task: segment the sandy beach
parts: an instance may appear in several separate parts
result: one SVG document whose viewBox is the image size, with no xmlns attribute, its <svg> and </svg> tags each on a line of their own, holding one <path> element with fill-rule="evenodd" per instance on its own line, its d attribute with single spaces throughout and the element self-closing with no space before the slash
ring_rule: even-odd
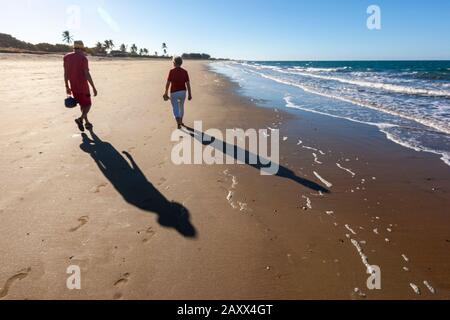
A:
<svg viewBox="0 0 450 320">
<path fill-rule="evenodd" d="M 99 91 L 90 117 L 96 134 L 81 135 L 73 121 L 79 111 L 63 108 L 65 95 L 61 57 L 0 54 L 0 147 L 0 218 L 0 299 L 312 299 L 450 299 L 450 169 L 436 155 L 416 152 L 389 141 L 374 127 L 306 112 L 286 113 L 280 105 L 271 109 L 258 107 L 255 102 L 238 95 L 235 84 L 209 70 L 207 61 L 186 61 L 185 68 L 191 73 L 194 101 L 187 103 L 186 125 L 201 120 L 205 129 L 264 128 L 276 126 L 280 128 L 281 170 L 278 176 L 262 176 L 254 167 L 246 165 L 174 165 L 171 160 L 171 135 L 175 127 L 170 105 L 161 99 L 170 61 L 90 58 L 91 71 Z M 369 290 L 366 286 L 368 276 L 364 261 L 381 267 L 382 290 Z M 82 290 L 67 290 L 68 267 L 73 265 L 81 267 Z"/>
</svg>

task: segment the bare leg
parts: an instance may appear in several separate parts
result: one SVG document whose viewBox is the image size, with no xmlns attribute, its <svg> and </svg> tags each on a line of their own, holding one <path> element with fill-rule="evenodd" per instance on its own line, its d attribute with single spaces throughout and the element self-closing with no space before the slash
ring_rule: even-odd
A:
<svg viewBox="0 0 450 320">
<path fill-rule="evenodd" d="M 91 108 L 91 106 L 85 106 L 87 107 L 83 107 L 81 108 L 82 114 L 81 119 L 85 121 L 87 123 L 89 123 L 88 118 L 88 116 L 87 118 L 89 112 Z"/>
<path fill-rule="evenodd" d="M 88 118 L 88 114 L 91 108 L 91 106 L 87 106 L 82 108 L 82 112 L 81 123 L 82 123 L 84 119 L 85 123 L 85 127 L 87 130 L 91 130 L 93 129 L 93 125 L 89 122 Z"/>
</svg>

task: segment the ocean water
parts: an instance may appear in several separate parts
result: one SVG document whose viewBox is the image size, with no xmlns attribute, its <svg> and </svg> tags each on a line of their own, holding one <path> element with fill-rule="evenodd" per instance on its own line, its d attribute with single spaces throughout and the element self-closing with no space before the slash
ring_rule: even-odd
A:
<svg viewBox="0 0 450 320">
<path fill-rule="evenodd" d="M 241 93 L 256 100 L 269 107 L 282 107 L 317 113 L 327 116 L 336 117 L 375 126 L 391 140 L 405 147 L 421 152 L 430 152 L 440 155 L 442 160 L 450 167 L 450 61 L 382 61 L 360 62 L 237 62 L 212 62 L 211 69 L 228 77 L 233 81 L 239 84 Z"/>
</svg>

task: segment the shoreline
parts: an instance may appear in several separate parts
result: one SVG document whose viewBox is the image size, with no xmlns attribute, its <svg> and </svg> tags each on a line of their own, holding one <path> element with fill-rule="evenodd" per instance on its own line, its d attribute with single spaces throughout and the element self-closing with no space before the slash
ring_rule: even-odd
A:
<svg viewBox="0 0 450 320">
<path fill-rule="evenodd" d="M 23 65 L 15 61 L 19 70 L 30 70 L 40 74 L 28 80 L 21 71 L 9 70 L 5 77 L 14 75 L 20 85 L 13 91 L 6 85 L 5 109 L 1 111 L 3 162 L 0 174 L 5 183 L 1 188 L 0 213 L 3 218 L 0 254 L 10 258 L 0 268 L 0 287 L 21 270 L 30 270 L 22 280 L 13 283 L 5 299 L 254 299 L 365 299 L 405 299 L 446 299 L 450 290 L 448 275 L 450 268 L 448 215 L 444 209 L 449 206 L 450 177 L 445 164 L 430 155 L 418 154 L 387 141 L 377 129 L 303 112 L 298 115 L 261 107 L 236 92 L 236 86 L 224 77 L 209 71 L 206 62 L 185 61 L 193 81 L 194 101 L 188 104 L 186 123 L 202 119 L 204 128 L 263 128 L 281 122 L 281 137 L 289 138 L 281 143 L 281 164 L 288 175 L 262 178 L 254 168 L 247 166 L 174 166 L 170 160 L 170 135 L 174 126 L 168 105 L 160 100 L 168 66 L 167 62 L 147 61 L 92 61 L 91 68 L 100 92 L 92 115 L 96 133 L 108 152 L 103 160 L 114 168 L 126 166 L 121 151 L 128 151 L 145 176 L 145 180 L 136 180 L 135 171 L 127 171 L 126 180 L 142 188 L 143 196 L 157 203 L 149 210 L 138 208 L 128 196 L 127 187 L 99 169 L 73 124 L 74 112 L 64 110 L 61 105 L 62 84 L 60 63 L 51 61 L 44 66 L 28 57 Z M 196 231 L 196 237 L 188 238 L 163 218 L 172 200 L 188 210 L 187 219 Z M 361 255 L 382 268 L 383 290 L 374 292 L 366 289 L 367 276 Z M 71 264 L 79 264 L 84 275 L 83 290 L 76 292 L 65 289 L 66 269 Z M 322 184 L 314 173 L 333 184 L 330 194 L 322 196 L 304 184 L 304 179 Z M 31 98 L 43 111 L 31 118 L 25 116 L 35 109 L 27 103 Z M 422 281 L 432 284 L 437 294 L 429 293 Z M 414 294 L 410 282 L 421 288 L 421 295 Z M 355 177 L 338 167 L 337 163 L 355 173 Z M 235 208 L 232 203 L 246 204 L 245 209 Z"/>
<path fill-rule="evenodd" d="M 260 96 L 283 109 L 295 114 L 296 110 L 301 110 L 327 116 L 375 126 L 390 140 L 415 151 L 427 152 L 439 155 L 444 163 L 450 166 L 448 147 L 448 125 L 444 120 L 445 114 L 439 115 L 428 114 L 420 109 L 419 103 L 434 105 L 442 103 L 442 108 L 446 107 L 446 102 L 439 98 L 435 101 L 431 98 L 436 94 L 444 96 L 450 94 L 445 89 L 429 92 L 423 89 L 411 88 L 398 85 L 392 89 L 389 84 L 398 80 L 399 74 L 392 72 L 391 77 L 385 75 L 381 83 L 373 82 L 365 82 L 358 78 L 360 74 L 354 70 L 364 70 L 376 63 L 369 63 L 363 66 L 351 63 L 343 64 L 335 63 L 333 68 L 325 68 L 330 62 L 322 64 L 318 63 L 310 68 L 306 68 L 313 63 L 294 62 L 285 64 L 277 62 L 267 63 L 250 63 L 213 64 L 212 70 L 223 74 L 238 82 L 242 88 L 240 92 L 247 96 Z M 329 92 L 324 92 L 327 81 L 336 81 L 336 87 Z M 410 94 L 406 97 L 395 96 L 391 97 L 391 93 L 398 91 Z M 339 91 L 338 88 L 341 83 L 349 84 L 350 88 Z M 434 76 L 431 70 L 424 78 Z M 432 62 L 425 62 L 428 66 L 432 71 Z M 383 87 L 379 92 L 370 90 Z M 319 81 L 318 88 L 314 88 L 316 81 Z M 363 98 L 358 96 L 359 89 Z M 299 67 L 287 68 L 293 65 Z M 370 92 L 365 94 L 367 88 Z M 389 69 L 388 65 L 383 68 Z M 378 99 L 377 94 L 381 95 Z"/>
<path fill-rule="evenodd" d="M 296 113 L 287 111 L 278 106 L 273 114 L 277 117 L 282 113 L 287 118 L 293 118 L 291 126 L 285 124 L 281 136 L 286 136 L 291 144 L 284 153 L 284 159 L 288 164 L 303 161 L 312 166 L 308 173 L 302 168 L 304 178 L 314 179 L 313 169 L 322 168 L 314 161 L 321 158 L 337 151 L 340 161 L 334 161 L 328 164 L 326 177 L 332 176 L 336 169 L 348 177 L 338 179 L 349 184 L 357 178 L 364 179 L 364 185 L 374 182 L 376 190 L 371 194 L 365 190 L 360 190 L 365 194 L 359 197 L 359 203 L 348 203 L 349 199 L 321 199 L 323 203 L 319 204 L 319 212 L 326 213 L 318 219 L 328 218 L 331 211 L 333 216 L 343 208 L 341 213 L 349 219 L 355 219 L 361 223 L 360 214 L 370 217 L 372 223 L 385 219 L 393 219 L 395 223 L 386 223 L 384 234 L 389 244 L 393 244 L 393 226 L 399 227 L 401 235 L 409 240 L 398 239 L 394 245 L 396 247 L 405 246 L 414 250 L 419 241 L 423 255 L 419 260 L 427 260 L 428 252 L 440 251 L 443 262 L 434 266 L 421 265 L 421 273 L 425 270 L 432 271 L 436 267 L 443 272 L 449 265 L 449 260 L 444 258 L 444 253 L 449 242 L 446 238 L 448 214 L 445 210 L 449 203 L 448 195 L 450 184 L 448 166 L 440 159 L 440 155 L 427 152 L 418 152 L 388 140 L 383 132 L 373 126 L 344 119 L 317 114 L 302 110 Z M 397 273 L 396 277 L 411 278 L 411 267 L 398 267 L 404 274 L 389 269 L 390 275 Z M 352 190 L 348 185 L 335 192 L 346 194 L 347 198 L 365 186 L 355 186 Z M 390 293 L 380 299 L 405 299 L 409 291 L 403 291 L 404 296 Z M 443 292 L 449 292 L 449 285 L 444 275 L 433 274 L 442 280 Z M 298 158 L 301 154 L 298 147 L 305 147 L 305 151 L 310 151 L 310 158 Z M 373 238 L 371 231 L 377 229 L 380 234 L 380 226 L 372 230 L 362 229 L 365 238 Z M 345 228 L 342 240 L 355 231 L 351 228 Z M 383 240 L 371 250 L 385 250 Z M 435 203 L 421 203 L 417 196 L 425 201 L 434 196 Z M 434 249 L 429 238 L 439 243 L 440 250 Z M 347 158 L 351 158 L 351 170 L 348 170 Z M 240 87 L 234 83 L 232 87 L 236 92 Z M 426 222 L 430 224 L 419 226 L 413 225 Z M 378 197 L 376 201 L 371 201 L 370 196 Z M 433 226 L 433 218 L 440 222 Z M 300 146 L 296 144 L 299 139 L 303 142 Z M 270 110 L 265 106 L 254 107 Z M 326 150 L 326 155 L 321 156 L 322 150 Z M 392 267 L 392 261 L 387 261 L 389 266 Z M 407 273 L 401 268 L 409 268 Z M 417 232 L 416 236 L 408 232 Z M 336 179 L 329 179 L 335 184 Z M 418 286 L 425 286 L 419 281 Z M 296 165 L 290 168 L 295 171 Z M 357 174 L 353 177 L 349 172 Z M 380 255 L 374 251 L 375 257 Z M 392 212 L 387 214 L 383 210 Z M 310 200 L 315 197 L 310 195 Z M 400 265 L 402 259 L 398 259 Z M 384 155 L 379 153 L 383 150 Z"/>
</svg>

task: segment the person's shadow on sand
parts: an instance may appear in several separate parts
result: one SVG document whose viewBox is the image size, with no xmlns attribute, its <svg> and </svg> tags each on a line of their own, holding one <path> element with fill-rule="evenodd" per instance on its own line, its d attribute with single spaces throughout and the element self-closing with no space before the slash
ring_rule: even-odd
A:
<svg viewBox="0 0 450 320">
<path fill-rule="evenodd" d="M 198 132 L 193 128 L 185 126 L 185 128 L 191 137 L 194 138 L 201 143 L 206 146 L 213 146 L 215 147 L 220 146 L 219 151 L 225 150 L 226 155 L 235 158 L 235 160 L 238 160 L 237 155 L 241 153 L 245 154 L 246 164 L 254 168 L 255 169 L 260 170 L 265 167 L 261 163 L 260 159 L 257 164 L 251 164 L 248 159 L 253 158 L 259 158 L 259 155 L 256 157 L 247 150 L 243 150 L 239 146 L 235 145 L 231 145 L 226 142 L 217 139 L 208 135 L 203 132 Z M 320 192 L 327 194 L 331 191 L 312 181 L 298 176 L 291 170 L 279 164 L 279 169 L 277 174 L 275 176 L 281 177 L 287 179 L 289 179 L 305 187 L 315 191 Z M 234 150 L 233 154 L 228 150 Z M 265 162 L 268 163 L 267 159 Z"/>
<path fill-rule="evenodd" d="M 188 209 L 181 204 L 167 200 L 154 186 L 145 176 L 129 153 L 122 152 L 128 158 L 129 162 L 109 143 L 103 141 L 92 131 L 90 131 L 91 139 L 84 133 L 82 134 L 83 142 L 80 147 L 82 150 L 90 155 L 96 163 L 99 169 L 121 195 L 126 202 L 144 211 L 155 213 L 158 217 L 158 223 L 162 226 L 176 229 L 179 233 L 185 237 L 194 238 L 198 234 L 190 221 L 190 215 Z"/>
</svg>

